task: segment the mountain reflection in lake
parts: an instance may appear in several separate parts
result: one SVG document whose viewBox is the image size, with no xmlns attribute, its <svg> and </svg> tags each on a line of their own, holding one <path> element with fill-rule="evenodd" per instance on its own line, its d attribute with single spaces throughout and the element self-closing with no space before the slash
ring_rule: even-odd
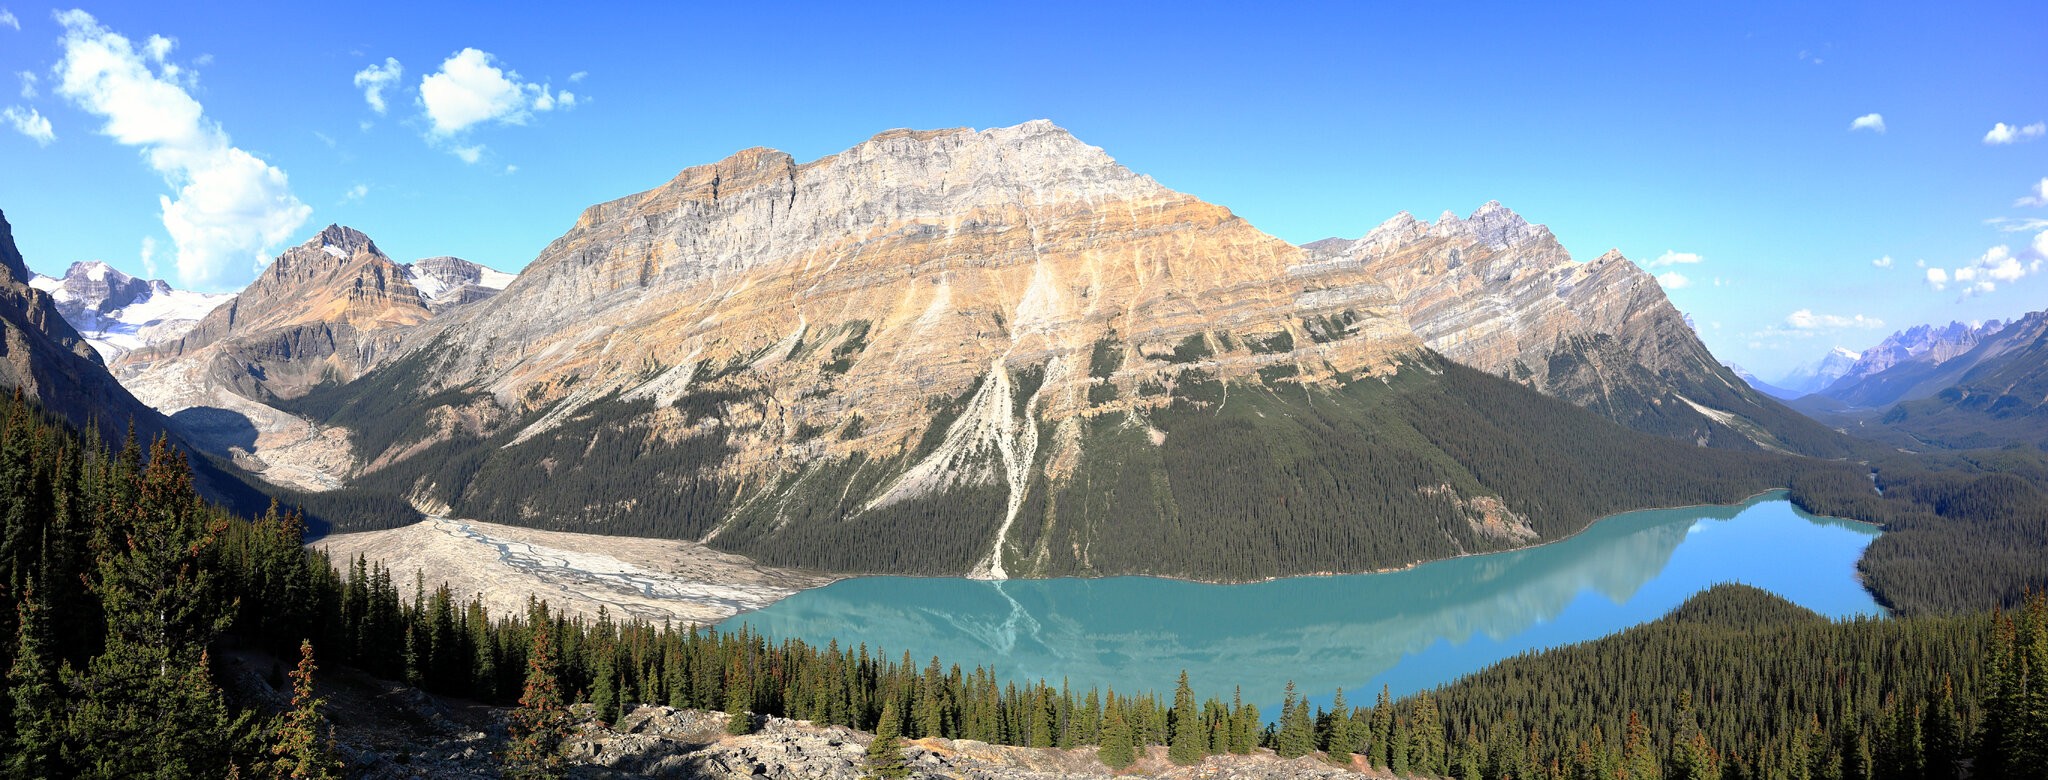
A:
<svg viewBox="0 0 2048 780">
<path fill-rule="evenodd" d="M 1187 669 L 1199 695 L 1227 695 L 1234 684 L 1263 709 L 1276 702 L 1289 679 L 1320 703 L 1344 687 L 1354 702 L 1368 702 L 1384 682 L 1398 695 L 1440 684 L 1521 652 L 1597 638 L 1656 618 L 1712 584 L 1737 581 L 1764 588 L 1825 615 L 1840 617 L 1881 612 L 1856 578 L 1854 563 L 1878 533 L 1872 526 L 1802 513 L 1776 492 L 1739 505 L 1633 512 L 1604 519 L 1576 537 L 1536 548 L 1442 561 L 1389 573 L 1287 579 L 1255 584 L 1215 585 L 1139 577 L 991 582 L 949 578 L 860 577 L 803 593 L 727 622 L 748 624 L 771 637 L 883 649 L 894 658 L 907 648 L 920 663 L 936 655 L 948 664 L 993 665 L 1006 678 L 1169 692 L 1180 670 Z"/>
</svg>

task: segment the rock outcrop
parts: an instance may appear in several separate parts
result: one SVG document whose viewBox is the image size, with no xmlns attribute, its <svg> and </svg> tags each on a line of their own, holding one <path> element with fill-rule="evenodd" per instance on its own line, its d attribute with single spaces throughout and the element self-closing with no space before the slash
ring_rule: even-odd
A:
<svg viewBox="0 0 2048 780">
<path fill-rule="evenodd" d="M 1714 446 L 1762 447 L 1831 454 L 1838 448 L 1829 433 L 1754 390 L 1716 360 L 1652 276 L 1614 250 L 1590 262 L 1575 262 L 1547 228 L 1531 223 L 1494 201 L 1463 219 L 1447 211 L 1433 225 L 1402 212 L 1355 240 L 1330 239 L 1307 245 L 1308 262 L 1293 271 L 1302 276 L 1334 272 L 1364 273 L 1384 283 L 1424 344 L 1454 360 L 1521 383 L 1637 429 Z"/>
</svg>

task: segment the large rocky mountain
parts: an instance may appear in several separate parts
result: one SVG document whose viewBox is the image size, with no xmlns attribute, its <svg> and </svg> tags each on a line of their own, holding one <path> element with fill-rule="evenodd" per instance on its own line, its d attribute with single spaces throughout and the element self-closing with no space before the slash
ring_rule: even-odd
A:
<svg viewBox="0 0 2048 780">
<path fill-rule="evenodd" d="M 1952 322 L 1945 326 L 1921 325 L 1894 333 L 1877 346 L 1865 351 L 1844 374 L 1820 392 L 1824 395 L 1854 407 L 1880 408 L 1900 401 L 1928 397 L 1953 384 L 1973 363 L 1951 364 L 1953 359 L 1967 355 L 1984 339 L 1996 334 L 2006 326 L 2004 322 L 1992 320 L 1979 324 Z"/>
<path fill-rule="evenodd" d="M 1326 240 L 1307 245 L 1309 262 L 1295 271 L 1352 268 L 1384 283 L 1425 345 L 1455 360 L 1587 408 L 1634 429 L 1720 447 L 1763 447 L 1835 455 L 1841 446 L 1830 433 L 1757 391 L 1717 361 L 1651 275 L 1614 250 L 1585 264 L 1574 260 L 1548 230 L 1491 201 L 1463 220 L 1448 211 L 1431 225 L 1403 211 L 1355 241 Z"/>
<path fill-rule="evenodd" d="M 177 337 L 137 348 L 114 359 L 111 369 L 141 398 L 174 418 L 194 442 L 280 484 L 309 489 L 332 489 L 351 466 L 346 436 L 276 409 L 277 400 L 295 398 L 319 383 L 346 382 L 391 358 L 407 332 L 446 311 L 490 297 L 510 276 L 458 258 L 439 257 L 402 265 L 384 254 L 368 236 L 351 228 L 331 225 L 306 242 L 283 252 L 240 294 L 213 309 Z"/>
<path fill-rule="evenodd" d="M 182 336 L 208 313 L 234 296 L 230 294 L 209 294 L 175 289 L 162 280 L 134 278 L 100 261 L 74 262 L 61 278 L 36 274 L 29 284 L 50 294 L 62 316 L 109 362 L 131 351 Z"/>
<path fill-rule="evenodd" d="M 131 420 L 143 436 L 162 430 L 161 417 L 130 394 L 108 374 L 97 351 L 62 316 L 59 302 L 48 293 L 31 285 L 33 277 L 15 244 L 11 226 L 0 212 L 0 387 L 21 392 L 81 428 L 96 424 L 105 436 L 121 435 Z"/>
<path fill-rule="evenodd" d="M 424 510 L 526 525 L 700 539 L 774 563 L 844 570 L 1027 575 L 1150 572 L 1233 578 L 1392 565 L 1564 535 L 1600 513 L 1645 504 L 1733 497 L 1783 476 L 1757 446 L 1794 447 L 1772 425 L 1803 432 L 1714 362 L 1648 279 L 1616 256 L 1576 269 L 1541 229 L 1493 206 L 1382 251 L 1382 230 L 1350 254 L 1304 249 L 1266 235 L 1225 209 L 1164 188 L 1046 121 L 990 130 L 892 131 L 808 164 L 764 148 L 686 170 L 658 188 L 590 208 L 497 296 L 399 329 L 353 382 L 340 375 L 275 405 L 349 430 L 356 467 L 345 495 L 400 495 Z M 1648 438 L 1441 356 L 1429 343 L 1451 337 L 1461 294 L 1528 305 L 1529 343 L 1503 320 L 1453 355 L 1673 438 Z M 1395 277 L 1406 265 L 1463 259 L 1501 269 L 1453 290 Z"/>
</svg>

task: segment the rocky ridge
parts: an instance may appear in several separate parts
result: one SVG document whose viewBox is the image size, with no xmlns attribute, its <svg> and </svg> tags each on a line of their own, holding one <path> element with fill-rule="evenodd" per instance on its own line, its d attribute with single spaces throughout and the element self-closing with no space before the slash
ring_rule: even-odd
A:
<svg viewBox="0 0 2048 780">
<path fill-rule="evenodd" d="M 1978 324 L 1952 322 L 1944 326 L 1921 325 L 1896 332 L 1875 347 L 1864 351 L 1838 378 L 1818 392 L 1856 407 L 1882 407 L 1898 401 L 1925 397 L 1939 391 L 1943 385 L 1936 377 L 1951 360 L 1968 354 L 1982 341 L 1999 333 L 2008 323 L 1996 319 Z"/>
<path fill-rule="evenodd" d="M 278 484 L 309 490 L 338 488 L 355 463 L 346 435 L 276 408 L 279 400 L 294 398 L 321 383 L 346 381 L 391 358 L 406 332 L 443 312 L 491 297 L 511 276 L 459 258 L 437 257 L 402 265 L 392 260 L 366 235 L 354 229 L 332 224 L 306 242 L 283 252 L 244 291 L 221 302 L 174 337 L 142 344 L 117 356 L 110 367 L 136 395 L 174 419 L 196 444 Z"/>
<path fill-rule="evenodd" d="M 95 424 L 110 440 L 124 432 L 131 420 L 138 434 L 146 438 L 164 430 L 162 417 L 134 397 L 108 374 L 98 353 L 84 337 L 64 319 L 59 302 L 51 294 L 32 285 L 33 277 L 14 242 L 11 226 L 0 213 L 0 386 L 20 391 L 81 429 Z"/>
<path fill-rule="evenodd" d="M 1464 219 L 1448 211 L 1431 224 L 1403 211 L 1356 240 L 1328 239 L 1307 245 L 1308 261 L 1291 272 L 1302 278 L 1335 272 L 1364 273 L 1380 280 L 1400 304 L 1400 310 L 1425 345 L 1457 361 L 1582 406 L 1638 430 L 1695 441 L 1703 445 L 1801 450 L 1829 447 L 1825 433 L 1740 380 L 1716 360 L 1650 274 L 1614 250 L 1588 262 L 1576 262 L 1545 226 L 1533 224 L 1497 202 L 1488 202 Z"/>
<path fill-rule="evenodd" d="M 61 278 L 36 274 L 29 284 L 50 294 L 64 319 L 83 335 L 105 361 L 113 361 L 127 352 L 181 336 L 213 309 L 232 298 L 233 294 L 216 294 L 177 290 L 162 280 L 134 278 L 100 261 L 74 262 Z"/>
</svg>

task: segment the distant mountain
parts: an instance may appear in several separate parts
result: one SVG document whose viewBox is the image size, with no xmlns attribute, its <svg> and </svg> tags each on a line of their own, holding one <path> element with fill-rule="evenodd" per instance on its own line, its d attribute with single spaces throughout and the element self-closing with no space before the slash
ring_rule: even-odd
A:
<svg viewBox="0 0 2048 780">
<path fill-rule="evenodd" d="M 1861 353 L 1838 346 L 1815 362 L 1794 369 L 1774 384 L 1797 395 L 1816 393 L 1827 388 L 1849 373 L 1861 358 Z"/>
<path fill-rule="evenodd" d="M 1928 373 L 1879 418 L 1879 423 L 1910 435 L 1916 444 L 1960 449 L 1994 447 L 2019 443 L 2048 448 L 2048 311 L 2031 313 L 1981 337 L 1970 350 L 1941 363 L 1937 369 Z M 1873 378 L 1881 378 L 1911 364 L 1902 364 Z M 1927 388 L 1943 384 L 1937 391 L 1922 395 Z"/>
<path fill-rule="evenodd" d="M 162 418 L 130 394 L 108 374 L 98 353 L 62 316 L 59 302 L 49 293 L 31 285 L 32 276 L 14 242 L 11 226 L 0 212 L 0 387 L 19 391 L 81 429 L 96 424 L 105 437 L 122 436 L 131 420 L 144 437 L 163 430 Z"/>
<path fill-rule="evenodd" d="M 1830 455 L 1839 454 L 1839 437 L 1752 388 L 1719 364 L 1652 276 L 1615 251 L 1587 263 L 1575 262 L 1547 228 L 1530 222 L 1496 202 L 1489 202 L 1463 220 L 1448 211 L 1433 224 L 1399 213 L 1356 241 L 1324 240 L 1306 246 L 1311 261 L 1289 272 L 1306 283 L 1334 271 L 1365 274 L 1386 287 L 1423 343 L 1455 360 L 1582 406 L 1634 429 L 1717 447 L 1764 447 Z"/>
<path fill-rule="evenodd" d="M 1751 387 L 1770 396 L 1785 401 L 1793 400 L 1803 395 L 1765 382 L 1740 366 L 1730 363 L 1722 364 Z"/>
<path fill-rule="evenodd" d="M 136 279 L 100 261 L 74 262 L 61 278 L 36 274 L 29 284 L 50 293 L 64 319 L 80 332 L 105 360 L 111 361 L 131 351 L 182 336 L 210 311 L 234 297 L 230 294 L 214 294 L 177 290 L 164 281 Z"/>
<path fill-rule="evenodd" d="M 1544 232 L 1497 206 L 1443 224 L 1393 252 L 1302 249 L 1264 233 L 1224 208 L 1166 188 L 1046 121 L 1005 128 L 886 132 L 841 153 L 808 162 L 757 148 L 683 171 L 661 186 L 590 207 L 502 293 L 411 325 L 365 369 L 271 403 L 348 433 L 351 493 L 402 498 L 427 511 L 522 525 L 693 539 L 780 566 L 992 577 L 1148 573 L 1235 579 L 1386 566 L 1558 537 L 1613 509 L 1736 498 L 1781 481 L 1788 459 L 1756 451 L 1763 443 L 1840 438 L 1755 393 L 1714 362 L 1648 277 L 1621 258 L 1571 265 Z M 1455 259 L 1512 276 L 1502 288 L 1483 271 L 1458 274 L 1480 300 L 1528 307 L 1466 331 L 1511 360 L 1481 372 L 1433 350 L 1412 322 L 1427 322 L 1447 347 L 1456 291 L 1385 279 L 1397 270 Z M 1528 381 L 1667 435 L 1646 436 L 1517 383 L 1516 358 Z M 363 515 L 357 527 L 404 522 L 399 516 Z"/>
<path fill-rule="evenodd" d="M 404 265 L 390 259 L 366 234 L 332 224 L 305 243 L 285 250 L 243 292 L 204 315 L 180 336 L 134 349 L 113 361 L 113 370 L 137 395 L 177 421 L 198 444 L 274 481 L 309 489 L 334 488 L 336 473 L 345 473 L 350 459 L 346 439 L 276 409 L 277 400 L 298 397 L 317 384 L 347 381 L 394 356 L 406 333 L 440 314 L 491 297 L 512 277 L 458 258 L 439 257 Z"/>
<path fill-rule="evenodd" d="M 1950 362 L 1970 353 L 1982 340 L 2001 331 L 2006 323 L 1993 320 L 1977 325 L 1953 322 L 1945 326 L 1922 325 L 1897 332 L 1875 347 L 1865 351 L 1843 376 L 1823 390 L 1822 394 L 1853 407 L 1880 408 L 1901 401 L 1928 397 L 1951 385 L 1974 364 Z"/>
</svg>

